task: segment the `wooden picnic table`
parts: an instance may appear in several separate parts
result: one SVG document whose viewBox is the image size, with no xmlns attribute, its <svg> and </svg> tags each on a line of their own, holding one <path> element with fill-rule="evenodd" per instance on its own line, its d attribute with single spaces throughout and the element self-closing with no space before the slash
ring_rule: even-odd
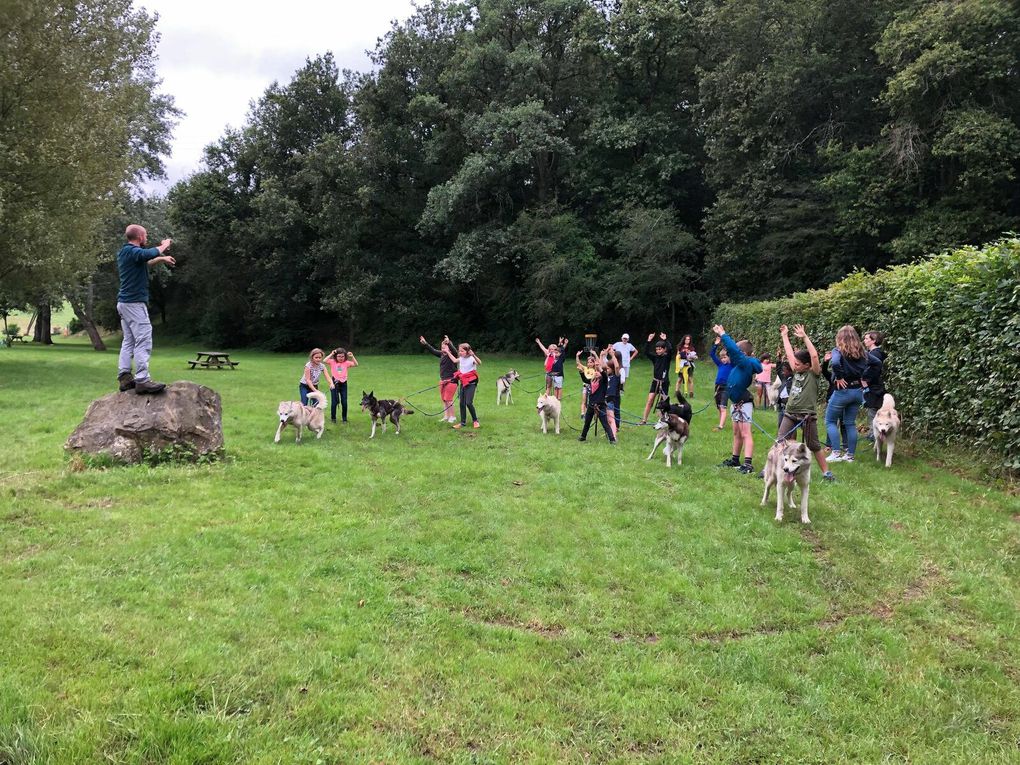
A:
<svg viewBox="0 0 1020 765">
<path fill-rule="evenodd" d="M 188 363 L 192 369 L 201 368 L 209 369 L 210 368 L 220 369 L 227 368 L 232 370 L 240 363 L 235 361 L 231 361 L 227 352 L 215 351 L 197 351 L 195 360 L 189 360 Z"/>
</svg>

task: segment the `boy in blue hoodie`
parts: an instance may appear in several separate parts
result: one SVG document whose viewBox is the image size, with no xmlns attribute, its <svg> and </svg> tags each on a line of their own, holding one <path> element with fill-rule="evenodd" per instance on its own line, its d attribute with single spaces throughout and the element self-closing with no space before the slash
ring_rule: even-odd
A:
<svg viewBox="0 0 1020 765">
<path fill-rule="evenodd" d="M 734 341 L 726 332 L 722 325 L 716 324 L 713 329 L 728 353 L 733 367 L 727 379 L 727 398 L 732 404 L 730 413 L 734 432 L 732 456 L 720 466 L 737 468 L 742 474 L 752 474 L 753 440 L 751 429 L 751 420 L 753 412 L 753 396 L 749 389 L 756 375 L 762 372 L 761 362 L 753 356 L 753 347 L 749 340 Z M 742 450 L 744 458 L 743 464 L 739 461 Z"/>
<path fill-rule="evenodd" d="M 721 343 L 721 338 L 717 337 L 710 351 L 711 358 L 717 367 L 717 373 L 715 381 L 715 402 L 719 412 L 719 424 L 713 429 L 720 432 L 724 427 L 728 407 L 727 402 L 726 388 L 729 374 L 733 366 L 730 362 L 729 355 L 724 347 L 719 353 L 718 347 Z"/>
</svg>

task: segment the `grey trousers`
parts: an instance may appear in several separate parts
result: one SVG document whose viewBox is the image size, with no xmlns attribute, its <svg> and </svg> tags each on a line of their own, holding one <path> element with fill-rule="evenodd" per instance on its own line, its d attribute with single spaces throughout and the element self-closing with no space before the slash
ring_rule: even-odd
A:
<svg viewBox="0 0 1020 765">
<path fill-rule="evenodd" d="M 123 334 L 123 340 L 119 356 L 119 373 L 130 373 L 132 369 L 132 360 L 134 360 L 135 369 L 134 376 L 138 382 L 149 378 L 149 361 L 152 349 L 152 328 L 145 303 L 117 303 L 117 312 L 120 317 Z"/>
</svg>

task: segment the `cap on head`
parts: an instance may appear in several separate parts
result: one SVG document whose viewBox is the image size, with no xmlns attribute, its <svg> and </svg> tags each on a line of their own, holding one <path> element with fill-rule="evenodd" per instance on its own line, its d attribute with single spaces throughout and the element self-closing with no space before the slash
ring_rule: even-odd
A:
<svg viewBox="0 0 1020 765">
<path fill-rule="evenodd" d="M 621 339 L 625 341 L 629 341 L 630 337 L 628 333 L 624 333 L 621 338 Z"/>
</svg>

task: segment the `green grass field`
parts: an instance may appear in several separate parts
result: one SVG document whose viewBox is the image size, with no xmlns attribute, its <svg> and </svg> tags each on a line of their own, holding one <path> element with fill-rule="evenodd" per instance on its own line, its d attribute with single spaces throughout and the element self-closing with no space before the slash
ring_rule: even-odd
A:
<svg viewBox="0 0 1020 765">
<path fill-rule="evenodd" d="M 729 433 L 712 433 L 712 410 L 695 417 L 683 467 L 667 472 L 662 456 L 646 463 L 651 429 L 626 427 L 616 450 L 601 437 L 580 445 L 573 430 L 542 437 L 531 396 L 518 389 L 516 404 L 495 410 L 495 378 L 512 365 L 528 376 L 541 370 L 541 358 L 483 356 L 479 431 L 457 432 L 420 413 L 406 418 L 400 437 L 391 431 L 369 442 L 369 418 L 355 409 L 362 388 L 393 398 L 435 383 L 436 365 L 432 356 L 365 357 L 351 374 L 352 422 L 302 444 L 272 442 L 277 401 L 294 398 L 304 357 L 239 351 L 237 372 L 185 370 L 195 348 L 162 346 L 158 338 L 152 373 L 160 380 L 192 379 L 221 393 L 228 460 L 213 465 L 73 471 L 61 447 L 91 400 L 114 389 L 116 350 L 99 355 L 83 344 L 0 349 L 0 412 L 4 437 L 0 486 L 0 763 L 415 763 L 604 762 L 757 763 L 904 762 L 1015 763 L 1020 761 L 1020 510 L 1016 496 L 994 483 L 969 477 L 968 458 L 940 452 L 938 462 L 903 443 L 892 471 L 879 467 L 862 447 L 857 464 L 833 466 L 840 483 L 812 487 L 810 528 L 772 521 L 774 508 L 759 508 L 761 481 L 715 465 L 729 454 Z M 640 411 L 650 366 L 639 360 L 623 408 Z M 569 378 L 568 421 L 577 425 L 577 376 Z M 696 409 L 708 401 L 708 367 L 702 365 Z M 439 397 L 431 390 L 413 403 L 436 412 Z M 768 445 L 759 438 L 756 467 Z M 774 412 L 760 420 L 774 431 Z"/>
</svg>

